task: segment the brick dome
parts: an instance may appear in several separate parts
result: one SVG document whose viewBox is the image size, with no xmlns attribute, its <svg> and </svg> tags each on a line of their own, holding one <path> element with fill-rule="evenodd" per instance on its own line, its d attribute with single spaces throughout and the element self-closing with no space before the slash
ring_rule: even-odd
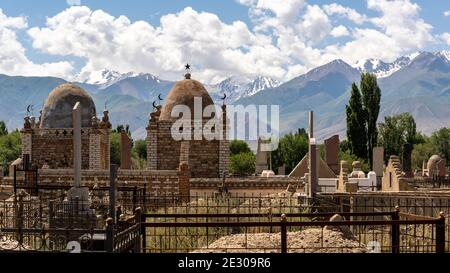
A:
<svg viewBox="0 0 450 273">
<path fill-rule="evenodd" d="M 209 105 L 213 105 L 213 101 L 204 86 L 200 82 L 193 80 L 189 77 L 177 82 L 173 87 L 166 98 L 160 114 L 159 120 L 173 120 L 178 118 L 176 117 L 171 117 L 172 109 L 177 105 L 184 105 L 188 106 L 191 111 L 191 117 L 194 118 L 194 97 L 202 97 L 202 112 L 205 107 Z"/>
<path fill-rule="evenodd" d="M 43 108 L 41 119 L 40 128 L 72 128 L 72 110 L 75 104 L 79 101 L 81 105 L 81 111 L 82 127 L 91 127 L 92 116 L 96 115 L 95 105 L 90 95 L 85 90 L 74 84 L 70 83 L 64 83 L 55 88 L 48 96 Z"/>
</svg>

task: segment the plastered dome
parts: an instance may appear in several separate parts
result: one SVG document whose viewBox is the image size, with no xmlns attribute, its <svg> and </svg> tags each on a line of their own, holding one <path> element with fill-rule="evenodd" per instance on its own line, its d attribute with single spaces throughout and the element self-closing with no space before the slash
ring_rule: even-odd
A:
<svg viewBox="0 0 450 273">
<path fill-rule="evenodd" d="M 184 105 L 188 106 L 191 112 L 191 117 L 194 118 L 194 97 L 202 97 L 202 112 L 205 107 L 209 105 L 213 105 L 213 101 L 203 85 L 199 82 L 188 77 L 188 78 L 177 82 L 173 87 L 167 96 L 164 105 L 163 105 L 159 119 L 162 120 L 170 120 L 177 119 L 177 117 L 171 117 L 172 112 L 173 108 L 177 105 Z"/>
<path fill-rule="evenodd" d="M 83 89 L 72 83 L 64 83 L 55 88 L 48 96 L 45 102 L 41 118 L 40 128 L 72 128 L 72 111 L 76 102 L 80 102 L 81 110 L 82 127 L 91 127 L 92 116 L 96 115 L 95 105 L 90 95 Z"/>
</svg>

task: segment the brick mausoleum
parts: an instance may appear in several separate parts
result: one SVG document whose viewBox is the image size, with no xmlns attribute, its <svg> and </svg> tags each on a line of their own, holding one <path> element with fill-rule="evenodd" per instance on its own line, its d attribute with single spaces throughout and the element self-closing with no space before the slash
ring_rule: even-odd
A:
<svg viewBox="0 0 450 273">
<path fill-rule="evenodd" d="M 188 163 L 192 178 L 214 178 L 221 177 L 224 171 L 228 171 L 229 159 L 229 141 L 227 137 L 226 107 L 222 105 L 222 114 L 212 117 L 221 128 L 213 128 L 212 133 L 221 134 L 222 139 L 206 140 L 204 134 L 194 127 L 202 128 L 206 127 L 208 122 L 211 118 L 207 118 L 199 119 L 194 116 L 194 98 L 201 98 L 202 111 L 209 105 L 213 105 L 213 101 L 203 85 L 199 82 L 190 78 L 190 74 L 187 73 L 184 80 L 177 82 L 167 96 L 165 103 L 162 107 L 157 107 L 155 112 L 151 113 L 151 119 L 147 128 L 147 159 L 148 169 L 153 170 L 164 170 L 175 169 L 182 162 Z M 182 132 L 185 136 L 190 135 L 190 140 L 175 140 L 172 136 L 172 126 L 178 117 L 172 117 L 172 110 L 178 105 L 184 105 L 190 108 L 191 116 L 191 121 L 189 126 L 182 127 Z M 201 133 L 201 138 L 195 139 L 194 133 Z"/>
</svg>

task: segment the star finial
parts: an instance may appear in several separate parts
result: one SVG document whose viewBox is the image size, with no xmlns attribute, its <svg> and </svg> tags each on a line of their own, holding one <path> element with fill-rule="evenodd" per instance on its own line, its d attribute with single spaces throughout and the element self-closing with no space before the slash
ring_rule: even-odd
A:
<svg viewBox="0 0 450 273">
<path fill-rule="evenodd" d="M 186 73 L 185 76 L 186 79 L 190 79 L 191 77 L 190 70 L 191 66 L 188 62 L 185 66 Z"/>
</svg>

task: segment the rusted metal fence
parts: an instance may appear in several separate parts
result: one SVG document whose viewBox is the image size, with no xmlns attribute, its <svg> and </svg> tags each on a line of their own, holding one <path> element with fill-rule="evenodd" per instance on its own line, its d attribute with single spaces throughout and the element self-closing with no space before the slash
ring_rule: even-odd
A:
<svg viewBox="0 0 450 273">
<path fill-rule="evenodd" d="M 312 213 L 276 214 L 267 215 L 255 214 L 144 214 L 141 226 L 143 237 L 143 250 L 150 253 L 161 252 L 297 252 L 371 252 L 367 249 L 371 244 L 377 246 L 380 252 L 398 253 L 403 252 L 445 252 L 445 219 L 442 214 L 439 218 L 413 218 L 418 216 L 403 214 L 395 212 L 363 213 L 339 213 L 346 220 L 329 222 L 328 218 L 335 213 Z M 353 240 L 347 241 L 348 245 L 336 246 L 326 234 L 329 229 L 347 227 L 352 232 Z M 318 239 L 311 245 L 303 245 L 297 241 L 306 236 Z M 252 236 L 261 236 L 256 240 Z M 238 246 L 232 243 L 237 240 Z M 313 232 L 305 234 L 301 232 Z"/>
</svg>

